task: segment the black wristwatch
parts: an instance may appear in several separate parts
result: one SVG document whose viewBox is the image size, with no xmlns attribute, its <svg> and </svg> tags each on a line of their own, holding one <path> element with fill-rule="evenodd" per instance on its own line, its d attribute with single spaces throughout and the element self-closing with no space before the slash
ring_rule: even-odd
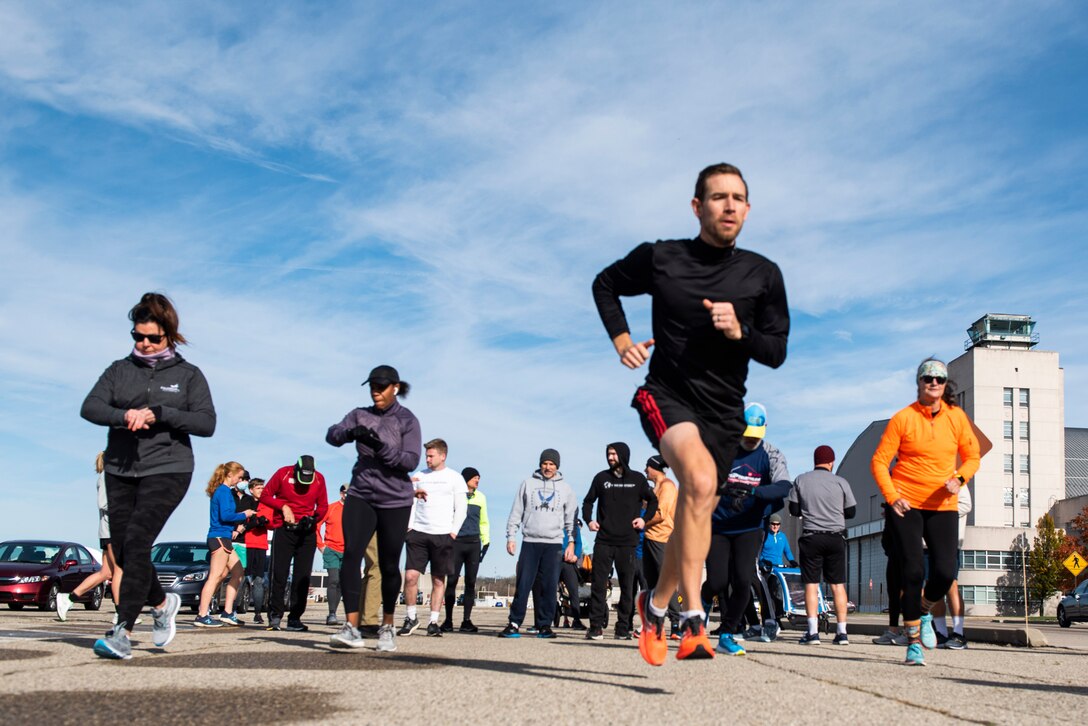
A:
<svg viewBox="0 0 1088 726">
<path fill-rule="evenodd" d="M 750 327 L 745 323 L 741 323 L 740 327 L 742 334 L 742 340 L 748 338 L 750 334 Z"/>
<path fill-rule="evenodd" d="M 956 477 L 962 485 L 966 483 L 966 482 L 965 478 L 961 475 L 956 473 Z"/>
</svg>

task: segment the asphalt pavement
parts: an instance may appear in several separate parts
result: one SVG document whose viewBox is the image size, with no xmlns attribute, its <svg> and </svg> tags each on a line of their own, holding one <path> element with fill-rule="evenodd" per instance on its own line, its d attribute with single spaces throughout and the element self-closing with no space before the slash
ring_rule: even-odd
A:
<svg viewBox="0 0 1088 726">
<path fill-rule="evenodd" d="M 189 724 L 199 721 L 254 724 L 459 722 L 504 724 L 843 723 L 989 723 L 1082 722 L 1088 698 L 1085 676 L 1088 625 L 1064 631 L 1074 646 L 1033 648 L 972 642 L 966 651 L 930 650 L 925 669 L 902 665 L 905 648 L 872 645 L 869 636 L 855 633 L 849 647 L 798 645 L 798 632 L 786 630 L 777 643 L 748 643 L 749 655 L 694 662 L 670 661 L 658 669 L 641 662 L 635 641 L 586 641 L 582 632 L 559 629 L 557 640 L 496 638 L 507 617 L 504 609 L 478 608 L 472 617 L 482 632 L 430 638 L 420 633 L 398 639 L 396 653 L 377 653 L 372 639 L 362 651 L 334 651 L 328 647 L 323 605 L 314 605 L 306 618 L 308 633 L 269 632 L 254 626 L 201 630 L 191 627 L 191 616 L 179 615 L 179 635 L 166 651 L 151 648 L 149 624 L 138 626 L 131 661 L 106 661 L 96 658 L 89 647 L 108 627 L 109 613 L 73 609 L 67 623 L 57 621 L 54 613 L 0 611 L 0 712 L 8 723 L 95 724 Z"/>
</svg>

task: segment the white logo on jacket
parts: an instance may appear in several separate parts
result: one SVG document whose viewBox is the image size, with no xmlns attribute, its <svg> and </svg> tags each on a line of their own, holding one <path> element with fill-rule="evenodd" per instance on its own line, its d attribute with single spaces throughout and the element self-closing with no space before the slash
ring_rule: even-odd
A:
<svg viewBox="0 0 1088 726">
<path fill-rule="evenodd" d="M 160 386 L 160 390 L 165 393 L 180 393 L 180 388 L 178 383 L 175 383 L 169 386 Z"/>
</svg>

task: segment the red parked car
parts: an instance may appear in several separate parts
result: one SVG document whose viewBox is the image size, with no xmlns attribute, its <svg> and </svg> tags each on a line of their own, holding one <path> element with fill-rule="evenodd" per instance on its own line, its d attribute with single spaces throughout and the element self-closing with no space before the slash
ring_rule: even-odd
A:
<svg viewBox="0 0 1088 726">
<path fill-rule="evenodd" d="M 35 605 L 42 611 L 56 610 L 56 597 L 59 592 L 71 593 L 84 579 L 101 568 L 84 546 L 74 542 L 21 540 L 0 542 L 0 603 L 5 603 L 11 610 L 19 610 L 28 605 Z M 88 610 L 99 610 L 106 586 L 100 585 L 77 600 Z"/>
</svg>

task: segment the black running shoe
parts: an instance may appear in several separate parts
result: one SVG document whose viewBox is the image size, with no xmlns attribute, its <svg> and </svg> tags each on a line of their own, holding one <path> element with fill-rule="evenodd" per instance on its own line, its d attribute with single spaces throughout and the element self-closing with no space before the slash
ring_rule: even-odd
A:
<svg viewBox="0 0 1088 726">
<path fill-rule="evenodd" d="M 459 628 L 460 632 L 467 633 L 478 633 L 479 631 L 478 627 L 473 624 L 471 620 L 464 620 Z"/>
<path fill-rule="evenodd" d="M 586 639 L 593 640 L 602 640 L 604 636 L 603 635 L 603 629 L 599 627 L 595 627 L 591 626 L 586 633 Z"/>
<path fill-rule="evenodd" d="M 453 632 L 454 628 L 452 620 L 447 619 L 442 622 L 440 626 L 440 630 L 444 633 Z"/>
<path fill-rule="evenodd" d="M 437 622 L 430 622 L 427 627 L 426 635 L 430 637 L 442 637 L 442 630 Z"/>
<path fill-rule="evenodd" d="M 943 647 L 947 649 L 959 650 L 963 650 L 968 647 L 966 639 L 964 635 L 953 632 L 953 633 L 949 635 Z M 943 646 L 938 645 L 939 648 Z"/>
</svg>

